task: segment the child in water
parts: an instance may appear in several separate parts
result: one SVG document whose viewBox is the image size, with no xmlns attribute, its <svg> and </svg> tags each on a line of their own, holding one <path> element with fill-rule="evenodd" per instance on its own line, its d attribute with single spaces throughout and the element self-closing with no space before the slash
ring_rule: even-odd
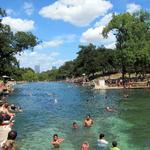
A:
<svg viewBox="0 0 150 150">
<path fill-rule="evenodd" d="M 75 129 L 79 128 L 78 124 L 75 122 L 73 122 L 72 127 L 74 129 Z"/>
<path fill-rule="evenodd" d="M 113 141 L 112 144 L 112 146 L 111 150 L 120 150 L 117 146 L 117 142 L 115 141 Z"/>
<path fill-rule="evenodd" d="M 65 141 L 64 140 L 63 138 L 59 138 L 57 134 L 54 134 L 53 137 L 53 141 L 50 143 L 55 146 L 53 147 L 59 149 L 60 147 L 61 142 Z"/>
<path fill-rule="evenodd" d="M 88 150 L 89 146 L 88 142 L 84 142 L 81 147 L 81 150 Z"/>
</svg>

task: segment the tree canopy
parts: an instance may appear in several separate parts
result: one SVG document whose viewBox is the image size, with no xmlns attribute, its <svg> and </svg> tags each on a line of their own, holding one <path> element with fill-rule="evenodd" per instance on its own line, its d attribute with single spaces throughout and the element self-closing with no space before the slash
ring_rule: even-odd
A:
<svg viewBox="0 0 150 150">
<path fill-rule="evenodd" d="M 2 20 L 4 16 L 6 16 L 5 10 L 4 10 L 0 8 L 0 18 L 1 16 L 0 23 L 0 76 L 5 75 L 12 75 L 14 72 L 14 68 L 19 67 L 19 64 L 15 56 L 17 54 L 29 49 L 33 50 L 34 46 L 35 46 L 38 44 L 38 40 L 36 36 L 35 36 L 30 32 L 21 32 L 23 31 L 13 32 L 11 29 L 9 25 L 6 25 L 2 23 Z"/>
</svg>

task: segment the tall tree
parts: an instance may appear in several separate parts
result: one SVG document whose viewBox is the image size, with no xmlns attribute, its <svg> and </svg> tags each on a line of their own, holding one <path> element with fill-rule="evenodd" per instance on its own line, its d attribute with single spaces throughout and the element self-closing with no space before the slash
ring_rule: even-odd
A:
<svg viewBox="0 0 150 150">
<path fill-rule="evenodd" d="M 148 59 L 149 60 L 148 56 L 150 48 L 149 42 L 150 42 L 149 38 L 150 38 L 149 32 L 150 28 L 149 29 L 150 26 L 149 13 L 143 12 L 139 12 L 134 14 L 126 13 L 117 15 L 113 15 L 113 17 L 111 21 L 109 23 L 104 29 L 103 32 L 103 36 L 107 38 L 109 32 L 112 31 L 115 33 L 117 41 L 116 46 L 117 53 L 118 59 L 118 65 L 120 66 L 122 73 L 122 77 L 124 78 L 125 73 L 130 72 L 132 67 L 133 69 L 135 65 L 138 61 L 137 60 L 145 59 L 144 62 L 145 63 L 147 64 Z"/>
<path fill-rule="evenodd" d="M 78 55 L 75 61 L 75 71 L 77 74 L 78 75 L 82 75 L 84 73 L 89 76 L 90 74 L 94 75 L 94 72 L 95 74 L 97 68 L 95 66 L 96 46 L 92 45 L 94 44 L 90 44 L 86 46 L 81 45 L 79 46 L 80 50 L 77 54 L 78 54 Z"/>
<path fill-rule="evenodd" d="M 34 46 L 35 46 L 38 44 L 38 40 L 37 39 L 32 33 L 28 32 L 18 32 L 14 33 L 11 29 L 9 25 L 6 25 L 2 24 L 2 20 L 3 18 L 6 14 L 4 10 L 0 8 L 0 18 L 1 16 L 0 23 L 0 76 L 4 75 L 4 74 L 8 75 L 12 75 L 14 68 L 19 66 L 19 64 L 16 59 L 15 55 L 24 51 L 25 50 L 29 49 L 33 50 Z"/>
</svg>

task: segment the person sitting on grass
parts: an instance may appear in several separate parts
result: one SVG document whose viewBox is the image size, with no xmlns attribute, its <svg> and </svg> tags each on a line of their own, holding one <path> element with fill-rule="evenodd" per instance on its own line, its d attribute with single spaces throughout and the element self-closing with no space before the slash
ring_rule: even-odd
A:
<svg viewBox="0 0 150 150">
<path fill-rule="evenodd" d="M 112 146 L 111 150 L 120 150 L 117 146 L 117 142 L 115 141 L 113 141 L 112 144 Z"/>
<path fill-rule="evenodd" d="M 93 121 L 90 116 L 91 115 L 87 115 L 84 121 L 84 127 L 91 127 L 93 125 Z"/>
<path fill-rule="evenodd" d="M 53 137 L 53 141 L 51 143 L 54 147 L 55 148 L 59 149 L 60 147 L 61 142 L 65 141 L 64 140 L 63 138 L 59 138 L 58 135 L 59 134 L 54 134 Z"/>
</svg>

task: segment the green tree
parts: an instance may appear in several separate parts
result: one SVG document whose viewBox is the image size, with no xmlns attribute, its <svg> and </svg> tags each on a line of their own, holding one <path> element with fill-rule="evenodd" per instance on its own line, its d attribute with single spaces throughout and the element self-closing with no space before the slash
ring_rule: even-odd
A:
<svg viewBox="0 0 150 150">
<path fill-rule="evenodd" d="M 116 55 L 115 51 L 111 49 L 107 49 L 104 47 L 98 47 L 96 50 L 96 54 L 95 67 L 97 67 L 97 71 L 102 73 L 103 74 L 116 72 L 117 71 L 116 60 Z"/>
<path fill-rule="evenodd" d="M 32 82 L 33 81 L 37 81 L 38 80 L 38 76 L 37 75 L 31 68 L 26 68 L 28 69 L 25 69 L 24 73 L 22 75 L 22 79 L 26 81 Z"/>
<path fill-rule="evenodd" d="M 96 50 L 96 46 L 92 45 L 94 44 L 90 44 L 86 46 L 81 45 L 79 46 L 80 50 L 77 54 L 78 54 L 78 55 L 75 61 L 75 65 L 74 72 L 77 74 L 75 75 L 81 76 L 84 72 L 87 76 L 91 75 L 95 75 L 94 74 L 97 70 L 97 68 L 95 66 Z"/>
<path fill-rule="evenodd" d="M 18 68 L 19 66 L 19 64 L 16 59 L 15 55 L 24 51 L 25 50 L 29 49 L 33 50 L 34 46 L 35 46 L 39 43 L 37 39 L 32 33 L 28 32 L 18 32 L 14 33 L 13 30 L 12 32 L 9 25 L 6 25 L 2 24 L 2 19 L 6 14 L 4 10 L 0 8 L 0 18 L 1 16 L 0 23 L 0 76 L 4 75 L 4 74 L 8 75 L 12 75 L 14 72 L 14 68 Z"/>
<path fill-rule="evenodd" d="M 61 78 L 72 77 L 74 75 L 74 71 L 75 63 L 74 61 L 67 61 L 66 63 L 59 68 L 59 73 L 61 77 Z"/>
<path fill-rule="evenodd" d="M 112 19 L 109 23 L 104 29 L 103 32 L 103 36 L 107 38 L 109 32 L 112 31 L 115 33 L 117 41 L 116 44 L 116 53 L 118 61 L 118 65 L 120 68 L 122 72 L 122 77 L 124 78 L 125 73 L 134 71 L 133 70 L 133 68 L 142 62 L 142 68 L 146 68 L 149 61 L 150 40 L 149 27 L 150 26 L 149 13 L 143 12 L 137 12 L 139 13 L 132 14 L 126 13 L 117 15 L 113 15 Z"/>
</svg>

